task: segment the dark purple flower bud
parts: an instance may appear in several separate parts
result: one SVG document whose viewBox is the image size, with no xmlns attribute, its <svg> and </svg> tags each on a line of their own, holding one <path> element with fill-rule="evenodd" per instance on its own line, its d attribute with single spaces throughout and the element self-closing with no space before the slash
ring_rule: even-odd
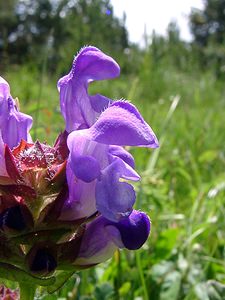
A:
<svg viewBox="0 0 225 300">
<path fill-rule="evenodd" d="M 7 228 L 20 231 L 24 230 L 26 227 L 26 225 L 23 214 L 21 210 L 21 208 L 18 204 L 18 206 L 11 207 L 3 211 L 0 215 L 0 228 L 3 230 Z"/>
<path fill-rule="evenodd" d="M 57 262 L 54 256 L 49 248 L 45 247 L 43 248 L 39 248 L 35 249 L 36 251 L 31 255 L 30 270 L 31 272 L 41 274 L 46 275 L 52 272 L 56 269 L 57 265 Z"/>
</svg>

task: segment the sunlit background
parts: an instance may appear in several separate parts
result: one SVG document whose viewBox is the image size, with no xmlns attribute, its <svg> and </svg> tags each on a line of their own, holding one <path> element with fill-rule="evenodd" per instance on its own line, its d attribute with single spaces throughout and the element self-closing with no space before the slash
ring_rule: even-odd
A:
<svg viewBox="0 0 225 300">
<path fill-rule="evenodd" d="M 225 147 L 225 127 L 224 122 L 225 98 L 225 0 L 110 0 L 6 0 L 0 0 L 0 74 L 10 83 L 12 96 L 19 98 L 21 110 L 33 116 L 34 124 L 31 133 L 34 139 L 53 143 L 59 131 L 64 129 L 64 123 L 60 113 L 58 92 L 56 88 L 57 80 L 69 71 L 74 56 L 83 45 L 95 45 L 117 60 L 121 67 L 121 75 L 118 79 L 92 83 L 88 91 L 92 94 L 99 93 L 114 99 L 128 99 L 136 105 L 159 138 L 160 148 L 154 151 L 147 149 L 129 149 L 136 159 L 136 169 L 143 179 L 134 185 L 137 192 L 137 208 L 149 213 L 152 223 L 151 235 L 142 249 L 136 252 L 126 251 L 116 252 L 112 259 L 92 269 L 78 272 L 58 291 L 52 295 L 47 295 L 43 288 L 38 299 L 52 300 L 56 299 L 73 300 L 225 300 Z M 8 286 L 15 287 L 15 283 L 0 280 Z"/>
<path fill-rule="evenodd" d="M 160 0 L 156 1 L 152 0 L 111 0 L 114 9 L 115 15 L 121 18 L 125 15 L 126 17 L 126 25 L 129 33 L 129 37 L 132 42 L 143 43 L 143 37 L 144 31 L 150 35 L 154 29 L 158 34 L 166 35 L 167 25 L 172 21 L 176 21 L 181 31 L 181 38 L 185 40 L 191 40 L 191 35 L 188 24 L 189 20 L 189 16 L 192 7 L 201 9 L 203 6 L 203 0 L 173 0 L 169 1 L 165 0 Z"/>
</svg>

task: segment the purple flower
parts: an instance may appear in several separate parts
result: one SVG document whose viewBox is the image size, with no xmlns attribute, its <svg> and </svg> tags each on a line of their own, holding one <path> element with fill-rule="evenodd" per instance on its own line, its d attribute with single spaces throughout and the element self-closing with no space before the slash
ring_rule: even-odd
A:
<svg viewBox="0 0 225 300">
<path fill-rule="evenodd" d="M 123 146 L 133 146 L 154 148 L 158 147 L 158 141 L 152 129 L 145 121 L 135 106 L 124 100 L 118 100 L 114 101 L 100 94 L 88 95 L 88 84 L 95 80 L 111 79 L 119 75 L 120 70 L 118 64 L 111 58 L 95 47 L 84 47 L 74 59 L 70 73 L 58 81 L 61 111 L 65 121 L 65 131 L 59 135 L 53 147 L 38 141 L 32 142 L 29 131 L 32 125 L 32 118 L 20 112 L 17 105 L 17 101 L 12 98 L 8 83 L 0 76 L 0 239 L 10 241 L 6 244 L 2 243 L 6 249 L 0 253 L 0 261 L 2 253 L 11 253 L 16 256 L 11 261 L 17 261 L 19 266 L 24 266 L 31 274 L 41 276 L 48 276 L 56 270 L 62 270 L 72 265 L 76 268 L 90 267 L 111 257 L 117 248 L 126 248 L 132 250 L 140 248 L 146 240 L 150 231 L 150 221 L 146 214 L 132 209 L 135 203 L 136 194 L 131 182 L 138 181 L 140 177 L 135 170 L 134 158 Z M 22 251 L 22 245 L 27 245 L 28 251 Z M 10 264 L 10 254 L 7 258 Z M 11 244 L 11 237 L 15 238 Z"/>
<path fill-rule="evenodd" d="M 74 264 L 78 267 L 100 263 L 108 259 L 112 256 L 116 249 L 121 248 L 126 248 L 130 250 L 135 250 L 139 248 L 143 245 L 147 238 L 149 234 L 150 230 L 150 223 L 149 219 L 145 213 L 134 210 L 129 217 L 119 222 L 111 222 L 103 217 L 99 217 L 94 221 L 88 225 L 86 230 L 82 239 L 80 250 Z"/>
<path fill-rule="evenodd" d="M 87 216 L 86 212 L 93 213 L 97 210 L 105 217 L 110 220 L 118 222 L 121 219 L 129 216 L 136 198 L 134 189 L 127 181 L 131 180 L 135 181 L 140 179 L 134 168 L 134 161 L 131 155 L 124 150 L 122 146 L 144 146 L 153 148 L 158 147 L 158 142 L 156 137 L 149 125 L 145 122 L 135 106 L 126 101 L 113 101 L 101 95 L 89 96 L 87 90 L 87 84 L 94 79 L 98 80 L 107 78 L 111 78 L 117 75 L 119 71 L 117 64 L 110 58 L 97 49 L 92 47 L 85 47 L 74 60 L 72 69 L 68 75 L 59 80 L 59 84 L 61 107 L 62 112 L 66 121 L 66 129 L 70 132 L 67 143 L 70 152 L 67 167 L 67 174 L 69 189 L 69 196 L 62 210 L 61 219 L 73 220 L 77 218 Z"/>
<path fill-rule="evenodd" d="M 8 83 L 0 76 L 0 135 L 4 143 L 5 143 L 11 148 L 12 148 L 18 145 L 23 138 L 25 141 L 32 142 L 31 137 L 29 131 L 32 125 L 32 118 L 29 116 L 18 111 L 18 108 L 15 101 L 10 94 L 10 89 Z"/>
</svg>

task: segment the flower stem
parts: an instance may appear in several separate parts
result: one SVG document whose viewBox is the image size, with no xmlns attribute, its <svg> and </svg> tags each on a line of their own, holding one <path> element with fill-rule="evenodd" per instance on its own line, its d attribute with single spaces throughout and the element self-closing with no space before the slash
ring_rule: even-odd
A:
<svg viewBox="0 0 225 300">
<path fill-rule="evenodd" d="M 146 283 L 144 276 L 143 269 L 141 262 L 140 253 L 139 251 L 136 251 L 136 260 L 139 273 L 140 278 L 141 280 L 143 291 L 143 296 L 144 300 L 148 300 L 149 298 L 149 294 Z"/>
<path fill-rule="evenodd" d="M 27 284 L 23 282 L 19 284 L 20 286 L 20 299 L 25 300 L 34 300 L 35 293 L 36 289 L 36 286 L 35 285 Z"/>
</svg>

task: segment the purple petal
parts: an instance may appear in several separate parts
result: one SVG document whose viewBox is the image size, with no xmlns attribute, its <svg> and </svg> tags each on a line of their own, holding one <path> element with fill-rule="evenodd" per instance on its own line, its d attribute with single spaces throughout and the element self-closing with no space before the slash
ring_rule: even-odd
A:
<svg viewBox="0 0 225 300">
<path fill-rule="evenodd" d="M 99 118 L 92 127 L 88 130 L 86 130 L 86 135 L 89 135 L 89 138 L 93 140 L 101 143 L 110 145 L 131 146 L 145 146 L 149 147 L 154 148 L 158 147 L 158 142 L 156 137 L 154 133 L 148 124 L 144 120 L 134 105 L 124 101 L 117 101 L 112 104 L 103 112 L 101 114 Z"/>
<path fill-rule="evenodd" d="M 100 174 L 100 170 L 105 167 L 108 163 L 108 155 L 107 157 L 108 146 L 96 143 L 87 139 L 81 135 L 77 135 L 77 132 L 83 132 L 83 130 L 79 130 L 81 131 L 76 131 L 71 133 L 68 138 L 67 144 L 70 151 L 69 160 L 72 169 L 76 177 L 86 182 L 90 182 L 97 178 Z"/>
<path fill-rule="evenodd" d="M 32 118 L 29 116 L 18 111 L 14 100 L 10 97 L 9 97 L 4 104 L 4 108 L 0 113 L 0 125 L 2 136 L 3 141 L 11 148 L 12 148 L 18 145 L 21 140 L 22 139 L 23 139 L 29 142 L 31 141 L 31 136 L 30 138 L 29 130 L 31 129 L 32 123 Z"/>
<path fill-rule="evenodd" d="M 112 221 L 118 222 L 122 218 L 129 216 L 132 211 L 132 207 L 135 201 L 136 196 L 133 187 L 129 184 L 125 182 L 121 182 L 118 180 L 122 177 L 121 174 L 121 162 L 123 161 L 118 158 L 113 163 L 103 170 L 100 180 L 97 181 L 96 188 L 96 206 L 99 212 L 106 218 Z M 128 177 L 132 174 L 126 168 L 123 170 L 125 173 L 124 177 Z"/>
<path fill-rule="evenodd" d="M 74 169 L 74 173 L 76 177 L 86 182 L 90 182 L 97 178 L 100 174 L 100 166 L 98 162 L 94 157 L 90 156 L 78 156 L 80 157 L 76 157 L 73 161 L 75 166 Z"/>
<path fill-rule="evenodd" d="M 113 78 L 119 75 L 120 70 L 118 64 L 110 57 L 106 55 L 98 49 L 94 47 L 86 47 L 81 50 L 75 58 L 70 73 L 59 80 L 58 87 L 60 94 L 60 101 L 61 111 L 65 120 L 67 133 L 77 129 L 90 127 L 95 121 L 99 114 L 112 100 L 100 95 L 90 96 L 88 94 L 88 84 L 94 80 L 100 80 Z M 96 104 L 95 102 L 100 102 Z"/>
<path fill-rule="evenodd" d="M 80 76 L 85 77 L 92 80 L 99 80 L 110 79 L 115 77 L 119 75 L 120 69 L 118 65 L 111 57 L 106 55 L 102 51 L 95 47 L 91 46 L 87 47 L 84 47 L 78 54 L 74 60 L 73 65 L 72 71 L 75 74 L 80 77 Z"/>
<path fill-rule="evenodd" d="M 0 128 L 2 139 L 10 148 L 17 146 L 19 142 L 23 139 L 27 141 L 32 141 L 30 136 L 29 131 L 32 125 L 32 118 L 29 116 L 19 112 L 15 102 L 10 95 L 10 88 L 8 83 L 0 76 Z"/>
<path fill-rule="evenodd" d="M 7 172 L 6 169 L 4 153 L 5 153 L 4 147 L 4 143 L 2 139 L 1 132 L 0 133 L 0 176 L 7 176 Z"/>
<path fill-rule="evenodd" d="M 75 220 L 81 218 L 88 217 L 96 212 L 95 196 L 95 192 L 96 182 L 94 181 L 90 183 L 86 183 L 80 180 L 77 180 L 72 171 L 68 161 L 67 168 L 67 182 L 69 190 L 69 195 L 67 200 L 66 200 L 59 219 L 62 220 Z"/>
<path fill-rule="evenodd" d="M 110 146 L 109 149 L 110 154 L 113 156 L 119 157 L 120 158 L 126 163 L 134 169 L 135 167 L 135 162 L 133 156 L 127 151 L 122 147 L 118 146 Z"/>
<path fill-rule="evenodd" d="M 117 167 L 114 167 L 115 171 L 119 174 L 119 178 L 120 177 L 127 180 L 138 181 L 140 180 L 140 177 L 136 171 L 121 159 L 115 156 L 111 164 L 115 164 L 113 165 Z"/>
<path fill-rule="evenodd" d="M 102 217 L 98 217 L 98 218 L 89 224 L 88 224 L 83 237 L 80 250 L 78 257 L 75 261 L 74 264 L 78 266 L 85 265 L 96 264 L 104 261 L 112 257 L 114 252 L 118 248 L 113 241 L 109 232 L 105 227 L 109 221 Z M 113 229 L 114 231 L 113 236 L 116 236 L 116 230 L 119 236 L 119 232 L 115 226 Z"/>
<path fill-rule="evenodd" d="M 102 95 L 98 94 L 94 95 L 90 95 L 89 97 L 91 104 L 91 105 L 95 112 L 100 113 L 108 107 L 112 102 L 112 100 Z"/>
<path fill-rule="evenodd" d="M 128 218 L 124 219 L 117 223 L 109 221 L 102 216 L 99 217 L 87 225 L 82 241 L 79 253 L 77 258 L 74 263 L 77 266 L 97 264 L 106 260 L 109 259 L 117 248 L 126 248 L 130 250 L 135 250 L 141 247 L 147 239 L 149 235 L 150 231 L 150 221 L 147 215 L 142 212 L 136 211 L 134 210 Z"/>
<path fill-rule="evenodd" d="M 144 244 L 148 237 L 150 232 L 150 221 L 148 217 L 145 213 L 139 211 L 133 210 L 133 211 L 128 218 L 122 219 L 120 222 L 112 224 L 113 225 L 119 230 L 121 237 L 121 239 L 125 247 L 126 248 L 130 250 L 134 250 L 138 249 Z"/>
<path fill-rule="evenodd" d="M 6 82 L 8 81 L 3 80 L 5 79 L 0 76 L 0 108 L 3 100 L 4 102 L 4 99 L 8 99 L 8 98 L 10 95 L 10 88 L 8 83 Z"/>
</svg>

